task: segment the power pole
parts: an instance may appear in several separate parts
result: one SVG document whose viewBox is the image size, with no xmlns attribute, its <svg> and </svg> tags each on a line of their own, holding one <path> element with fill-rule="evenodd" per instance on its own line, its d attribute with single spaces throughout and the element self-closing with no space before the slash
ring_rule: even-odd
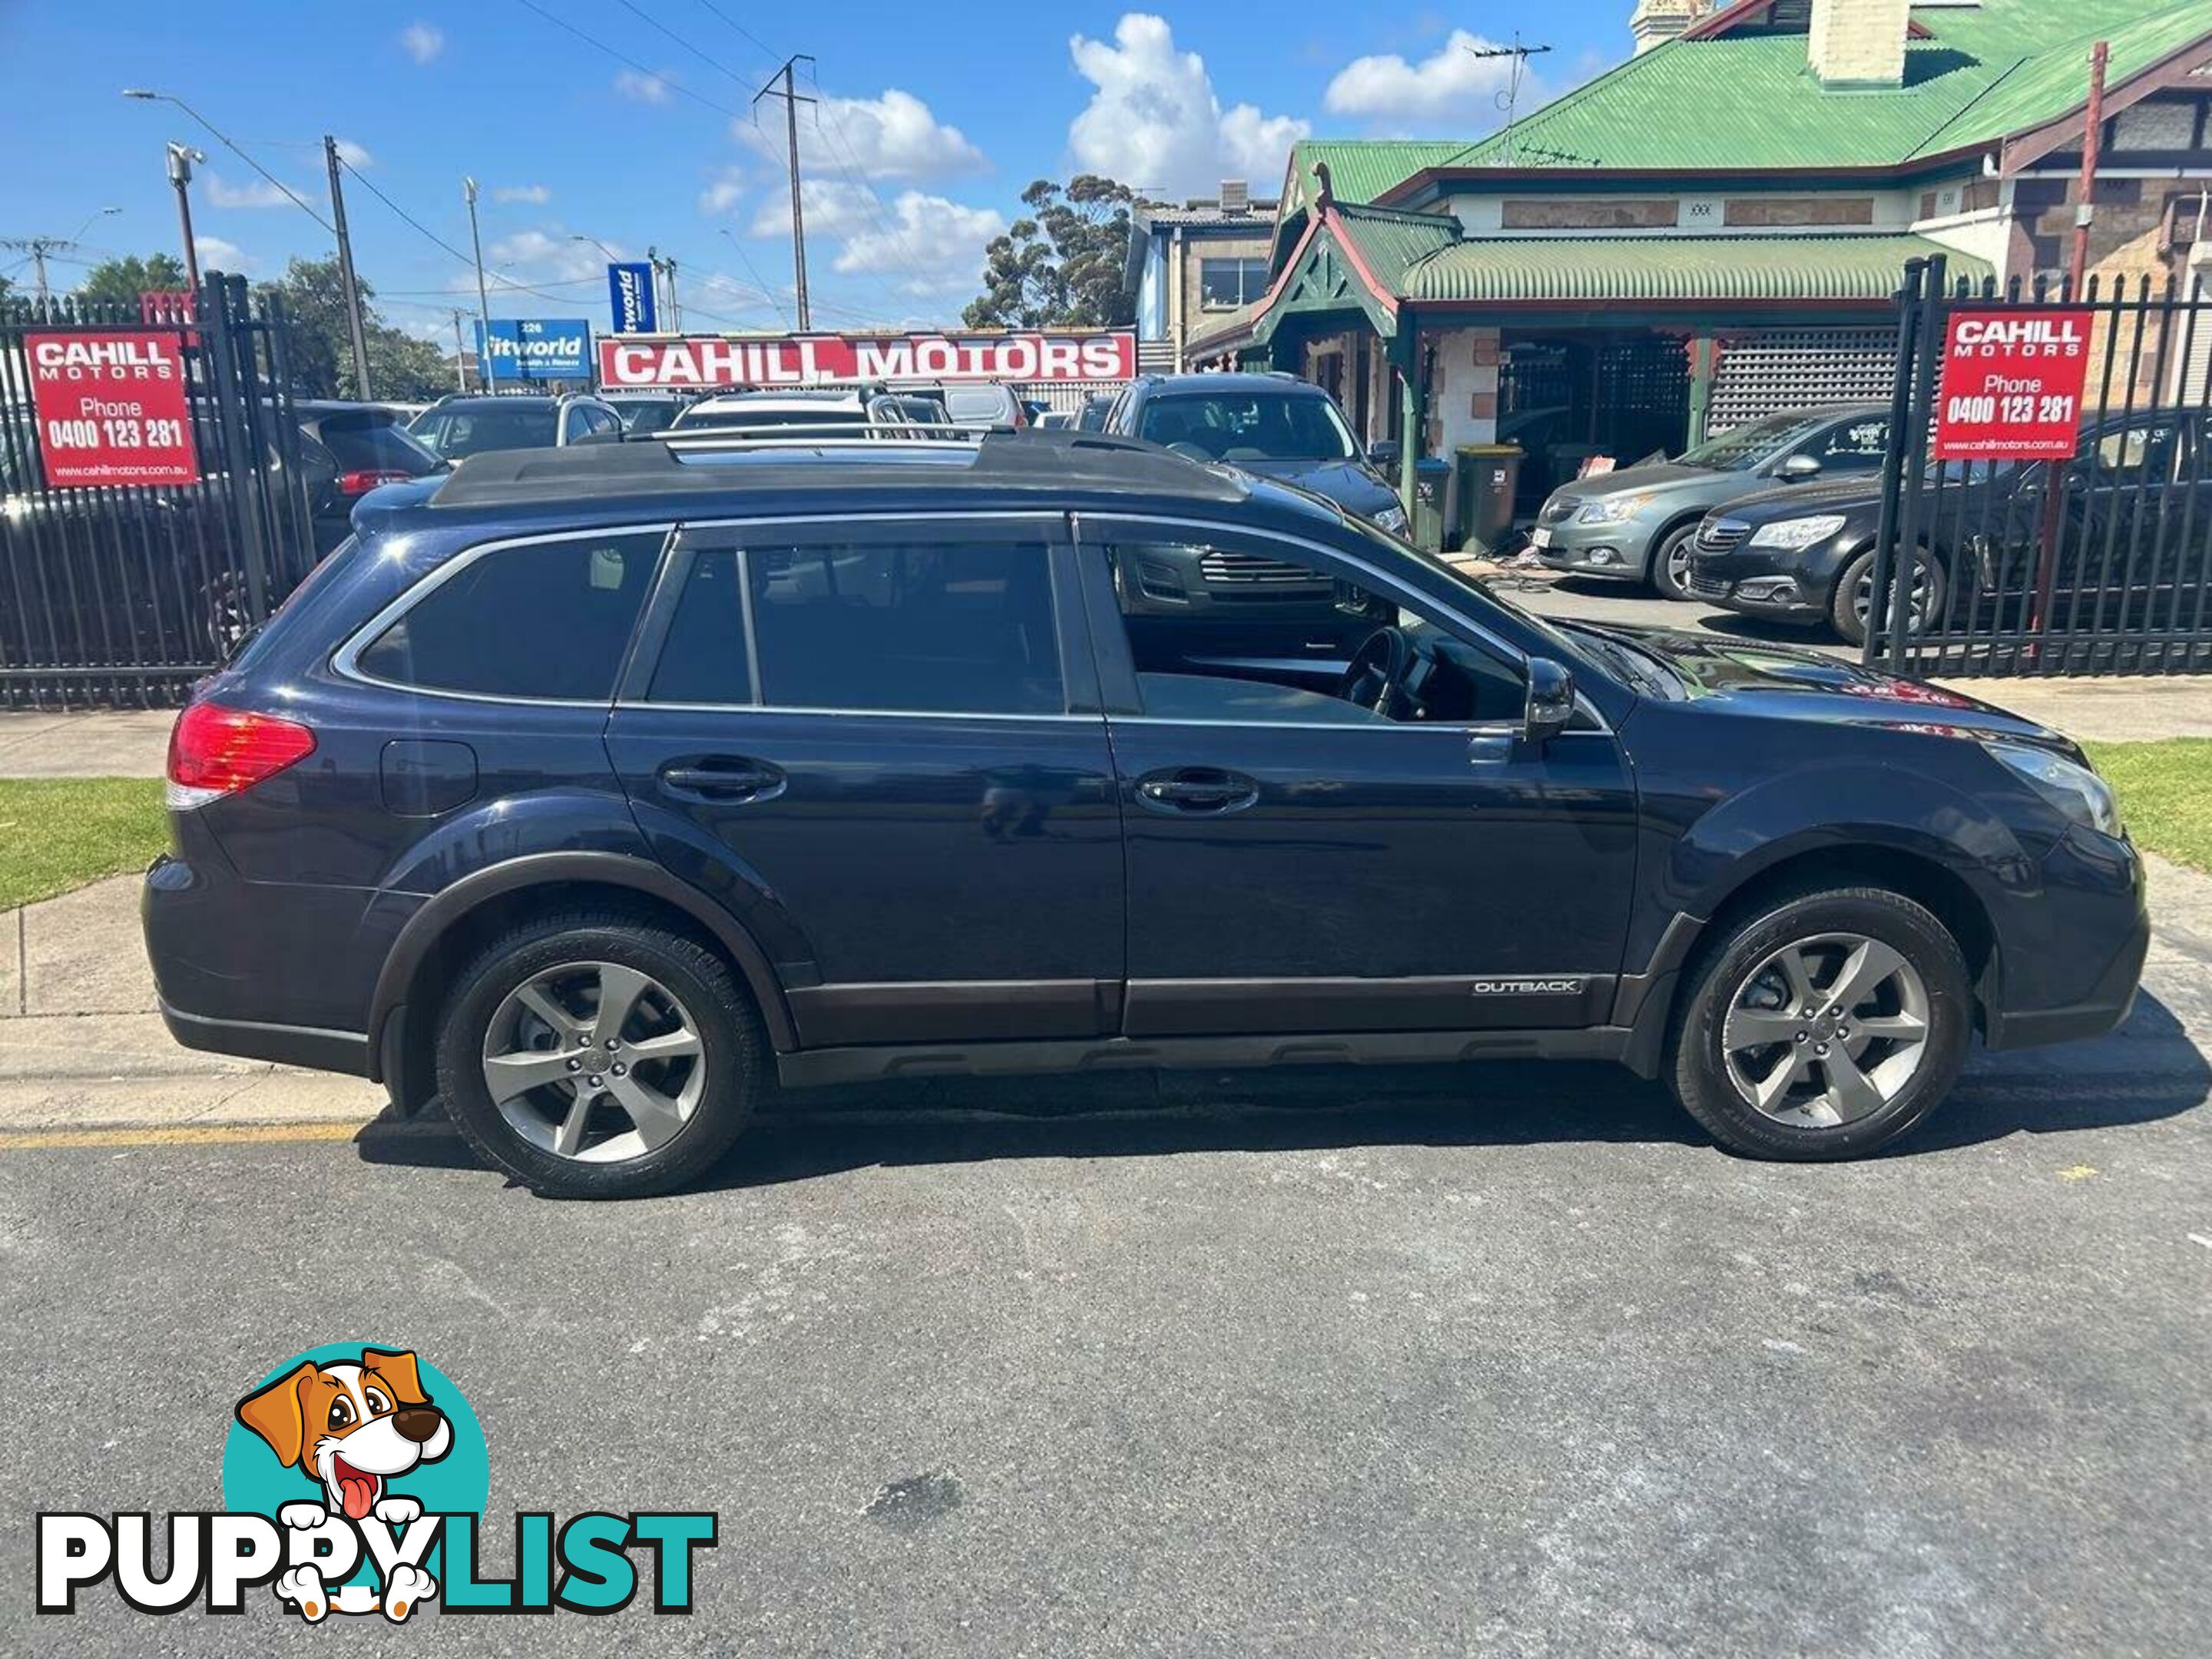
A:
<svg viewBox="0 0 2212 1659">
<path fill-rule="evenodd" d="M 796 94 L 793 68 L 798 61 L 815 62 L 811 54 L 796 54 L 787 59 L 777 74 L 782 83 L 781 93 L 776 90 L 775 76 L 754 95 L 755 106 L 764 97 L 781 96 L 787 103 L 787 125 L 792 210 L 796 308 L 799 331 L 811 329 L 805 255 L 800 165 L 795 107 L 799 101 L 813 103 L 817 100 Z"/>
<path fill-rule="evenodd" d="M 471 176 L 464 179 L 465 198 L 470 219 L 482 328 L 482 342 L 478 357 L 479 390 L 488 392 L 495 391 L 495 375 L 491 326 L 477 210 L 477 184 Z"/>
<path fill-rule="evenodd" d="M 2100 40 L 2094 44 L 2090 59 L 2090 71 L 2080 174 L 2076 190 L 2075 218 L 2069 264 L 2070 298 L 2081 304 L 2087 278 L 2091 230 L 2094 217 L 2094 193 L 2100 158 L 2100 143 L 2109 50 L 2108 42 Z"/>
<path fill-rule="evenodd" d="M 672 255 L 665 260 L 665 267 L 668 305 L 671 319 L 670 326 L 672 331 L 681 333 L 683 329 L 681 308 L 678 295 L 678 262 Z"/>
<path fill-rule="evenodd" d="M 456 307 L 450 310 L 456 344 L 457 390 L 464 393 L 469 390 L 465 350 L 462 325 L 465 313 L 461 308 Z"/>
<path fill-rule="evenodd" d="M 35 289 L 39 307 L 42 315 L 50 314 L 52 299 L 46 260 L 49 252 L 65 252 L 79 246 L 73 240 L 48 237 L 32 237 L 26 239 L 0 239 L 0 248 L 25 253 L 33 260 L 35 274 Z"/>
<path fill-rule="evenodd" d="M 196 300 L 200 285 L 200 271 L 191 219 L 188 187 L 191 179 L 193 163 L 205 160 L 203 151 L 171 141 L 167 145 L 168 177 L 177 197 L 185 264 L 190 289 Z"/>
<path fill-rule="evenodd" d="M 324 140 L 333 220 L 343 290 L 356 368 L 357 395 L 363 403 L 373 398 L 362 305 L 356 274 L 341 185 L 339 151 L 334 136 L 325 134 Z"/>
</svg>

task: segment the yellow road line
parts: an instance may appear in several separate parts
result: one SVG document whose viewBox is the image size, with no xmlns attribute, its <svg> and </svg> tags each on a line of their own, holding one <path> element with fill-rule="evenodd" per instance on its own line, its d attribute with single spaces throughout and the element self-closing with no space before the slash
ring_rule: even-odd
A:
<svg viewBox="0 0 2212 1659">
<path fill-rule="evenodd" d="M 331 1141 L 353 1139 L 365 1126 L 363 1121 L 319 1122 L 94 1128 L 46 1131 L 0 1131 L 0 1152 L 12 1151 Z"/>
</svg>

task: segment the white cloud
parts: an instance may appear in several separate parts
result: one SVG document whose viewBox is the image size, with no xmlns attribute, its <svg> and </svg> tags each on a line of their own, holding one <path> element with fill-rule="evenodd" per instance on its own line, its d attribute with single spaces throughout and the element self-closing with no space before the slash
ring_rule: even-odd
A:
<svg viewBox="0 0 2212 1659">
<path fill-rule="evenodd" d="M 264 209 L 291 205 L 291 200 L 276 184 L 258 178 L 241 185 L 232 184 L 210 170 L 203 175 L 205 198 L 211 206 L 228 209 Z"/>
<path fill-rule="evenodd" d="M 543 204 L 550 201 L 551 194 L 550 187 L 543 184 L 532 184 L 526 185 L 501 186 L 494 189 L 491 195 L 495 202 L 518 204 Z"/>
<path fill-rule="evenodd" d="M 487 268 L 498 267 L 496 274 L 509 280 L 527 283 L 574 282 L 604 275 L 606 256 L 596 245 L 538 228 L 530 228 L 498 239 L 486 247 Z M 608 243 L 618 255 L 624 252 L 620 243 Z"/>
<path fill-rule="evenodd" d="M 428 64 L 441 55 L 447 40 L 441 30 L 427 22 L 416 21 L 403 30 L 398 39 L 403 50 L 418 64 Z"/>
<path fill-rule="evenodd" d="M 1511 80 L 1512 58 L 1475 57 L 1475 52 L 1496 50 L 1496 42 L 1457 28 L 1437 52 L 1415 64 L 1397 54 L 1364 56 L 1352 61 L 1334 76 L 1324 93 L 1324 106 L 1333 113 L 1359 116 L 1413 132 L 1460 136 L 1501 125 L 1504 113 L 1497 100 Z M 1524 114 L 1547 96 L 1533 76 L 1526 76 L 1519 95 L 1519 112 Z"/>
<path fill-rule="evenodd" d="M 853 168 L 869 179 L 920 180 L 973 173 L 988 168 L 984 154 L 957 128 L 939 122 L 927 104 L 908 93 L 893 87 L 874 100 L 825 97 L 811 113 L 823 144 L 838 168 Z M 772 141 L 768 147 L 779 155 L 781 149 Z M 802 117 L 802 148 L 807 147 Z"/>
<path fill-rule="evenodd" d="M 1133 186 L 1179 194 L 1210 191 L 1224 177 L 1268 182 L 1282 175 L 1291 143 L 1305 136 L 1309 125 L 1291 116 L 1269 116 L 1248 102 L 1224 111 L 1200 56 L 1176 51 L 1169 22 L 1155 15 L 1131 12 L 1119 19 L 1111 43 L 1076 35 L 1069 42 L 1073 66 L 1096 89 L 1089 104 L 1069 127 L 1070 150 L 1079 167 Z"/>
<path fill-rule="evenodd" d="M 351 140 L 340 138 L 335 142 L 339 156 L 349 166 L 357 170 L 366 170 L 374 165 L 374 157 L 364 147 Z"/>
<path fill-rule="evenodd" d="M 743 168 L 728 167 L 722 169 L 719 175 L 698 197 L 699 211 L 710 215 L 727 213 L 744 195 L 746 185 Z"/>
<path fill-rule="evenodd" d="M 942 197 L 908 190 L 888 205 L 888 210 L 872 214 L 866 227 L 848 231 L 832 264 L 839 273 L 872 273 L 891 278 L 896 290 L 915 297 L 956 292 L 972 293 L 979 284 L 986 244 L 1006 231 L 1008 222 L 996 210 L 967 207 Z"/>
<path fill-rule="evenodd" d="M 194 234 L 194 248 L 203 270 L 220 270 L 227 273 L 251 272 L 258 267 L 258 261 L 234 243 L 220 237 L 202 234 Z"/>
<path fill-rule="evenodd" d="M 669 82 L 661 76 L 647 74 L 624 68 L 614 78 L 613 88 L 618 94 L 631 100 L 656 105 L 665 103 L 672 94 Z"/>
</svg>

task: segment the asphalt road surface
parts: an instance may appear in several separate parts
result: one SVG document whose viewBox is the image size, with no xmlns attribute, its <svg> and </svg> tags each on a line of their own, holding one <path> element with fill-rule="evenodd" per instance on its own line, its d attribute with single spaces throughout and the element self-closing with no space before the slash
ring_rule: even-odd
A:
<svg viewBox="0 0 2212 1659">
<path fill-rule="evenodd" d="M 0 1148 L 0 1652 L 259 1653 L 352 1642 L 413 1645 L 373 1619 L 305 1629 L 256 1592 L 240 1618 L 148 1619 L 95 1587 L 70 1619 L 31 1614 L 34 1511 L 211 1509 L 232 1404 L 270 1366 L 314 1342 L 351 1339 L 412 1346 L 466 1391 L 489 1437 L 486 1571 L 505 1571 L 512 1511 L 714 1508 L 721 1542 L 699 1559 L 695 1616 L 455 1620 L 424 1633 L 441 1651 L 872 1654 L 2141 1655 L 2212 1653 L 2212 959 L 2161 944 L 2135 1019 L 2114 1039 L 2075 1050 L 1980 1059 L 1948 1109 L 1893 1155 L 1843 1168 L 1759 1166 L 1710 1150 L 1659 1091 L 1608 1069 L 1561 1067 L 932 1085 L 841 1097 L 758 1132 L 709 1190 L 618 1207 L 540 1201 L 471 1166 L 446 1134 L 373 1129 L 361 1140 Z"/>
</svg>

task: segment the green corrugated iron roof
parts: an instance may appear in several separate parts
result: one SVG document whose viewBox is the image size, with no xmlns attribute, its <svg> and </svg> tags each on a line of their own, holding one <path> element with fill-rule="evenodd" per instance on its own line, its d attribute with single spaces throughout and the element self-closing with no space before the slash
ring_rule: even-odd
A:
<svg viewBox="0 0 2212 1659">
<path fill-rule="evenodd" d="M 1994 274 L 1988 263 L 1911 234 L 1881 235 L 1496 238 L 1457 241 L 1407 267 L 1401 282 L 1401 297 L 1415 301 L 1560 304 L 1881 301 L 1896 294 L 1908 258 L 1946 253 L 1953 276 L 1978 281 Z"/>
<path fill-rule="evenodd" d="M 1457 220 L 1443 215 L 1402 212 L 1346 204 L 1335 208 L 1336 219 L 1347 228 L 1358 253 L 1374 276 L 1390 293 L 1401 292 L 1405 274 L 1410 267 L 1458 241 L 1462 233 Z"/>
<path fill-rule="evenodd" d="M 2061 117 L 2086 100 L 2089 46 L 2100 37 L 2112 44 L 2108 80 L 2116 85 L 2212 31 L 2212 7 L 2204 0 L 1984 0 L 1977 7 L 1918 7 L 1912 15 L 1933 37 L 1908 43 L 1905 84 L 1895 90 L 1826 90 L 1808 69 L 1804 33 L 1749 34 L 1672 41 L 1634 58 L 1517 123 L 1510 137 L 1497 134 L 1442 159 L 1417 161 L 1400 178 L 1427 167 L 1723 171 L 1893 167 L 1996 140 Z M 1370 201 L 1374 194 L 1355 193 L 1340 173 L 1339 197 Z"/>
<path fill-rule="evenodd" d="M 1426 167 L 1443 164 L 1467 149 L 1462 141 L 1357 140 L 1306 140 L 1294 144 L 1280 211 L 1284 217 L 1310 204 L 1314 188 L 1313 163 L 1322 161 L 1329 166 L 1334 196 L 1340 202 L 1369 203 L 1398 182 Z"/>
</svg>

